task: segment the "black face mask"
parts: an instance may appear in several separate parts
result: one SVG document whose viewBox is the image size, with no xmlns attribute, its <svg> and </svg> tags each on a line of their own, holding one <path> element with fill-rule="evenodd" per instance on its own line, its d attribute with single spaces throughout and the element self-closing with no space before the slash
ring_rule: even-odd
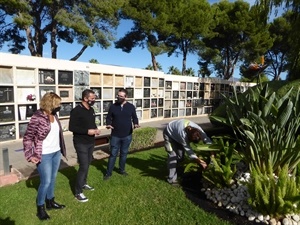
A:
<svg viewBox="0 0 300 225">
<path fill-rule="evenodd" d="M 93 106 L 95 102 L 96 101 L 89 101 L 91 100 L 87 101 L 87 103 L 89 106 Z"/>
<path fill-rule="evenodd" d="M 126 99 L 122 98 L 117 97 L 117 102 L 120 104 L 122 104 L 125 100 Z"/>
<path fill-rule="evenodd" d="M 53 109 L 51 113 L 52 115 L 56 115 L 56 113 L 60 111 L 61 107 L 57 107 Z"/>
</svg>

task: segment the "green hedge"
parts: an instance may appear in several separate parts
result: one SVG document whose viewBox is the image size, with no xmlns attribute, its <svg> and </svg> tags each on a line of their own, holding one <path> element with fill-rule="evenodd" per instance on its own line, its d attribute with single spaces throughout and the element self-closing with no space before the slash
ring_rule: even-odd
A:
<svg viewBox="0 0 300 225">
<path fill-rule="evenodd" d="M 149 127 L 145 127 L 143 128 L 139 128 L 134 130 L 132 137 L 132 141 L 130 146 L 129 151 L 139 150 L 150 147 L 154 146 L 156 138 L 157 130 L 157 128 Z"/>
</svg>

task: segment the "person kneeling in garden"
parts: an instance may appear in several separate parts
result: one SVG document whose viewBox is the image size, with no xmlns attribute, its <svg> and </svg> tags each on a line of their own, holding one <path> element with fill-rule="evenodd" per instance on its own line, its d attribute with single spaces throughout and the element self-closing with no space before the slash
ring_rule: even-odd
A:
<svg viewBox="0 0 300 225">
<path fill-rule="evenodd" d="M 169 175 L 167 180 L 169 184 L 178 185 L 177 176 L 177 162 L 183 161 L 185 152 L 187 153 L 190 159 L 201 165 L 204 170 L 207 166 L 206 162 L 198 158 L 190 146 L 190 142 L 197 143 L 201 140 L 206 144 L 212 144 L 211 140 L 206 134 L 200 126 L 193 122 L 189 120 L 185 119 L 180 119 L 172 121 L 168 124 L 164 130 L 163 134 L 165 149 L 168 154 L 167 166 L 168 164 Z"/>
</svg>

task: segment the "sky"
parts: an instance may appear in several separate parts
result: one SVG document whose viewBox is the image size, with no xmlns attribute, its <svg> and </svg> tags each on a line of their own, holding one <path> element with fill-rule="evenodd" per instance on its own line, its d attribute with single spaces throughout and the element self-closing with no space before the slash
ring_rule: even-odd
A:
<svg viewBox="0 0 300 225">
<path fill-rule="evenodd" d="M 96 45 L 93 47 L 88 47 L 77 61 L 84 62 L 89 62 L 90 59 L 95 59 L 101 64 L 114 65 L 126 67 L 139 68 L 144 68 L 151 64 L 152 66 L 151 56 L 146 47 L 143 49 L 139 47 L 133 48 L 131 52 L 129 53 L 124 52 L 120 49 L 114 48 L 114 43 L 107 49 L 103 49 Z M 71 44 L 64 42 L 58 42 L 57 58 L 62 59 L 68 60 L 76 55 L 80 50 L 81 46 L 75 43 Z M 157 62 L 162 66 L 162 70 L 167 74 L 169 66 L 174 66 L 181 70 L 182 68 L 182 55 L 168 57 L 167 54 L 164 54 L 156 57 Z M 128 21 L 122 21 L 116 32 L 117 39 L 124 36 L 131 28 L 132 23 Z M 187 68 L 193 67 L 196 74 L 199 67 L 197 63 L 198 57 L 190 54 L 187 57 Z M 51 58 L 51 51 L 50 44 L 45 44 L 44 47 L 43 57 Z M 27 49 L 21 52 L 22 55 L 30 55 L 29 50 Z"/>
</svg>

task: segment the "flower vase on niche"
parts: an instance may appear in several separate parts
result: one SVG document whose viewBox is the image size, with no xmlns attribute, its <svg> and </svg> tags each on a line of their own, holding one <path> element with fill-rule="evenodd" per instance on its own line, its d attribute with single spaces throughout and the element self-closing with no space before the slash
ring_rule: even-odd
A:
<svg viewBox="0 0 300 225">
<path fill-rule="evenodd" d="M 26 120 L 26 106 L 19 106 L 20 120 Z"/>
<path fill-rule="evenodd" d="M 36 97 L 34 94 L 31 94 L 27 95 L 27 101 L 35 101 Z"/>
</svg>

